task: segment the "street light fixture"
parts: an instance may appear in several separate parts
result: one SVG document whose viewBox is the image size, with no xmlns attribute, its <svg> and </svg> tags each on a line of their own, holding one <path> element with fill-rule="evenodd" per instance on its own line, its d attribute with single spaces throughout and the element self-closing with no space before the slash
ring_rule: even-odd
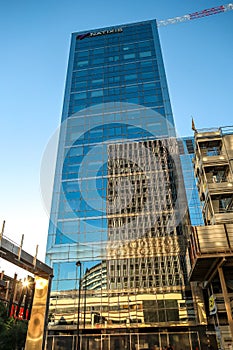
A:
<svg viewBox="0 0 233 350">
<path fill-rule="evenodd" d="M 81 268 L 82 266 L 81 261 L 77 261 L 76 264 L 77 268 L 78 266 L 80 270 L 79 278 L 79 282 L 78 295 L 78 309 L 77 326 L 77 335 L 76 350 L 80 350 L 80 310 L 81 294 Z"/>
</svg>

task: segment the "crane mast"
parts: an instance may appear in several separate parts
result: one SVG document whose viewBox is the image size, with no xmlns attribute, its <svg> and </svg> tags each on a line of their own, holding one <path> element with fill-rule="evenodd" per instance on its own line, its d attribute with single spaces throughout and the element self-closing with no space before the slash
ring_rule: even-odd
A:
<svg viewBox="0 0 233 350">
<path fill-rule="evenodd" d="M 198 19 L 204 17 L 221 13 L 228 11 L 233 10 L 233 3 L 228 3 L 230 4 L 223 5 L 200 11 L 185 15 L 184 16 L 176 17 L 169 19 L 165 20 L 161 20 L 157 21 L 157 26 L 166 26 L 172 24 L 180 23 L 185 22 L 191 20 Z"/>
</svg>

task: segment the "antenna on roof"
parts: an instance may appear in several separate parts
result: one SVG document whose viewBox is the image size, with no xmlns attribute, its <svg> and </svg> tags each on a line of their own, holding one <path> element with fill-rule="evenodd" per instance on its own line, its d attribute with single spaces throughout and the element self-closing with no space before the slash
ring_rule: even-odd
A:
<svg viewBox="0 0 233 350">
<path fill-rule="evenodd" d="M 197 132 L 197 130 L 195 126 L 194 118 L 192 116 L 192 130 L 196 132 Z"/>
</svg>

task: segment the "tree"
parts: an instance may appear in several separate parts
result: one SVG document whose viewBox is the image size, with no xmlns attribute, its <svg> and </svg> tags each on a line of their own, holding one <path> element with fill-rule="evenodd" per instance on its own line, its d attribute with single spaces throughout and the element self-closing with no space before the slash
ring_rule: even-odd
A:
<svg viewBox="0 0 233 350">
<path fill-rule="evenodd" d="M 16 320 L 12 317 L 8 317 L 7 312 L 7 308 L 4 303 L 0 302 L 0 350 L 20 350 L 24 347 L 26 339 L 27 330 L 28 324 L 28 322 L 24 320 Z"/>
</svg>

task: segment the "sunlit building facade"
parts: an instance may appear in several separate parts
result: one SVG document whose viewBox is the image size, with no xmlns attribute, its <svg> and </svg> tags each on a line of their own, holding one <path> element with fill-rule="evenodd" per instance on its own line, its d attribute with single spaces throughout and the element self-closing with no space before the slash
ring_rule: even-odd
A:
<svg viewBox="0 0 233 350">
<path fill-rule="evenodd" d="M 121 350 L 158 349 L 170 343 L 185 349 L 195 349 L 205 343 L 205 331 L 206 319 L 201 291 L 195 283 L 189 285 L 188 274 L 190 269 L 187 240 L 190 223 L 186 194 L 189 184 L 184 185 L 181 169 L 190 169 L 190 163 L 185 163 L 190 157 L 186 151 L 180 159 L 180 148 L 183 141 L 177 142 L 156 23 L 152 20 L 144 22 L 77 33 L 72 36 L 55 177 L 47 247 L 47 261 L 54 269 L 47 340 L 47 349 L 102 349 Z"/>
<path fill-rule="evenodd" d="M 205 295 L 208 324 L 213 326 L 216 334 L 219 349 L 233 348 L 233 277 L 232 273 L 233 269 L 233 127 L 221 127 L 217 128 L 195 130 L 195 156 L 194 160 L 195 170 L 195 175 L 197 180 L 199 195 L 202 202 L 204 225 L 200 226 L 196 225 L 193 227 L 190 239 L 191 244 L 190 248 L 191 262 L 191 267 L 190 280 L 198 282 L 202 285 Z"/>
</svg>

